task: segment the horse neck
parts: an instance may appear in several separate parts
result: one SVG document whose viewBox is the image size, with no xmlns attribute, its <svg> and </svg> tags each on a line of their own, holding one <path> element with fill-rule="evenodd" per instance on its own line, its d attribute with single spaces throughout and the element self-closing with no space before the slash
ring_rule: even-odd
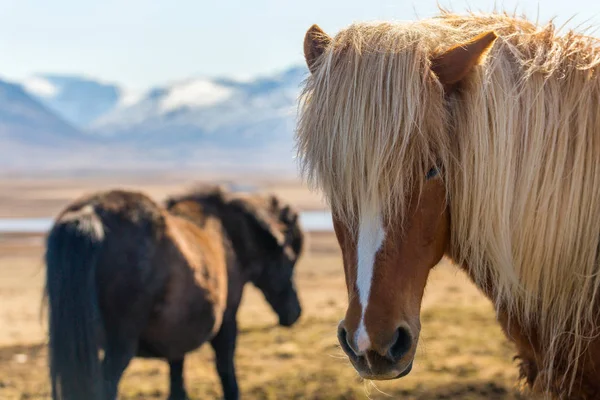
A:
<svg viewBox="0 0 600 400">
<path fill-rule="evenodd" d="M 224 247 L 226 252 L 227 274 L 227 285 L 228 289 L 227 300 L 227 312 L 231 313 L 235 313 L 240 303 L 244 287 L 249 280 L 247 274 L 244 273 L 244 268 L 232 244 L 227 235 L 223 235 Z"/>
<path fill-rule="evenodd" d="M 236 248 L 230 238 L 224 235 L 224 239 L 227 251 L 227 264 L 228 274 L 231 278 L 230 287 L 241 289 L 244 285 L 250 281 L 253 266 L 256 262 L 246 247 L 243 249 L 238 247 Z"/>
</svg>

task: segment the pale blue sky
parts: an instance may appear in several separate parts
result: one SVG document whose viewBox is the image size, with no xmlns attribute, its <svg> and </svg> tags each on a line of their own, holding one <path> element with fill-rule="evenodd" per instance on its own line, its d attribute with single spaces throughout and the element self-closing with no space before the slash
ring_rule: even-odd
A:
<svg viewBox="0 0 600 400">
<path fill-rule="evenodd" d="M 333 33 L 356 20 L 392 19 L 407 20 L 434 15 L 437 11 L 435 0 L 307 0 L 297 1 L 275 0 L 96 0 L 0 0 L 0 76 L 9 79 L 21 79 L 36 73 L 69 73 L 82 74 L 120 83 L 131 88 L 140 89 L 194 76 L 249 76 L 269 73 L 302 62 L 302 41 L 305 30 L 313 23 L 317 23 L 328 32 Z M 450 6 L 456 11 L 464 11 L 468 5 L 475 10 L 491 11 L 497 3 L 497 8 L 514 10 L 516 5 L 532 19 L 539 12 L 541 22 L 556 16 L 560 24 L 575 15 L 575 24 L 584 22 L 600 27 L 600 0 L 584 0 L 458 1 L 439 0 L 441 5 Z"/>
</svg>

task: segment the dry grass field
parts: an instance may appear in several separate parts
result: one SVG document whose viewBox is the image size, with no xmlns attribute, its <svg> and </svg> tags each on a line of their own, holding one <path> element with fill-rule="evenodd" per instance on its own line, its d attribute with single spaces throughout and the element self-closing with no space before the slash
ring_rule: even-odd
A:
<svg viewBox="0 0 600 400">
<path fill-rule="evenodd" d="M 304 312 L 299 322 L 292 328 L 278 328 L 275 316 L 257 291 L 248 285 L 239 315 L 241 331 L 236 359 L 243 399 L 510 399 L 525 398 L 517 389 L 517 369 L 512 359 L 514 352 L 496 324 L 492 307 L 455 267 L 444 264 L 436 268 L 429 281 L 422 313 L 422 335 L 415 365 L 409 376 L 396 381 L 371 383 L 360 380 L 337 344 L 336 327 L 345 310 L 346 294 L 339 250 L 333 233 L 309 234 L 307 250 L 297 268 L 297 281 Z M 0 235 L 0 399 L 49 399 L 44 323 L 39 311 L 44 275 L 42 260 L 43 236 Z M 128 181 L 124 178 L 119 181 L 110 180 L 44 181 L 10 180 L 0 181 L 0 217 L 52 216 L 69 200 L 83 191 L 112 186 L 132 187 L 146 191 L 158 199 L 169 193 L 180 193 L 191 181 L 180 178 Z M 164 399 L 167 393 L 167 366 L 163 361 L 135 359 L 127 370 L 120 387 L 121 399 Z M 210 348 L 205 346 L 189 355 L 185 369 L 187 386 L 193 399 L 219 398 L 221 394 Z M 263 182 L 259 184 L 295 203 L 301 209 L 322 207 L 318 197 L 309 193 L 296 183 Z"/>
</svg>

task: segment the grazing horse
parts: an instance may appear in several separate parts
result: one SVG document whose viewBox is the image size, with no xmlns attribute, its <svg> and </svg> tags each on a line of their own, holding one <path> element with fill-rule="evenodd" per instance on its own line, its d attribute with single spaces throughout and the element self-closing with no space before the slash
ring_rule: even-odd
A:
<svg viewBox="0 0 600 400">
<path fill-rule="evenodd" d="M 229 194 L 219 189 L 211 189 L 168 200 L 164 209 L 143 194 L 124 191 L 112 191 L 94 194 L 74 202 L 59 215 L 48 237 L 46 254 L 47 274 L 46 288 L 49 305 L 49 346 L 50 370 L 53 398 L 78 400 L 115 399 L 121 376 L 133 356 L 165 358 L 170 365 L 170 399 L 186 399 L 183 377 L 184 355 L 209 340 L 216 354 L 216 364 L 226 400 L 239 398 L 234 363 L 234 353 L 237 333 L 236 316 L 245 283 L 251 282 L 260 289 L 284 326 L 291 326 L 300 316 L 301 308 L 294 285 L 293 268 L 302 250 L 303 236 L 296 212 L 273 196 Z"/>
<path fill-rule="evenodd" d="M 505 334 L 517 345 L 523 379 L 547 397 L 600 399 L 600 45 L 600 40 L 571 32 L 559 35 L 552 24 L 543 27 L 505 14 L 459 15 L 443 12 L 437 18 L 405 23 L 355 23 L 331 38 L 316 25 L 307 30 L 303 47 L 310 73 L 303 92 L 296 139 L 304 173 L 310 183 L 323 190 L 332 207 L 334 227 L 342 251 L 349 301 L 347 312 L 337 331 L 341 346 L 361 376 L 372 379 L 394 379 L 410 373 L 419 336 L 421 301 L 430 270 L 446 255 L 462 268 L 494 305 Z"/>
</svg>

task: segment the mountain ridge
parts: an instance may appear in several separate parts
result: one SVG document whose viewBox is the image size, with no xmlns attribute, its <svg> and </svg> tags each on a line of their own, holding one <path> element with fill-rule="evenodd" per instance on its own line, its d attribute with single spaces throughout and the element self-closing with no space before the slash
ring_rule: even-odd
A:
<svg viewBox="0 0 600 400">
<path fill-rule="evenodd" d="M 295 168 L 293 142 L 297 102 L 301 83 L 309 73 L 304 67 L 292 67 L 283 71 L 251 79 L 220 78 L 189 78 L 136 93 L 116 84 L 88 77 L 51 74 L 40 74 L 13 85 L 14 90 L 21 89 L 22 101 L 30 105 L 21 108 L 41 108 L 46 111 L 46 125 L 34 117 L 28 122 L 35 128 L 16 146 L 1 146 L 0 157 L 9 153 L 11 162 L 0 163 L 25 166 L 28 162 L 27 149 L 38 149 L 35 160 L 29 160 L 32 166 L 54 165 L 53 158 L 61 157 L 59 164 L 66 168 L 73 159 L 73 168 L 86 167 L 109 162 L 115 167 L 119 165 L 133 167 L 137 165 L 198 166 L 253 168 L 263 165 L 290 169 Z M 0 141 L 5 120 L 2 113 L 11 105 L 3 103 L 0 90 Z M 51 136 L 43 125 L 55 126 Z M 18 135 L 9 126 L 6 130 Z"/>
</svg>

